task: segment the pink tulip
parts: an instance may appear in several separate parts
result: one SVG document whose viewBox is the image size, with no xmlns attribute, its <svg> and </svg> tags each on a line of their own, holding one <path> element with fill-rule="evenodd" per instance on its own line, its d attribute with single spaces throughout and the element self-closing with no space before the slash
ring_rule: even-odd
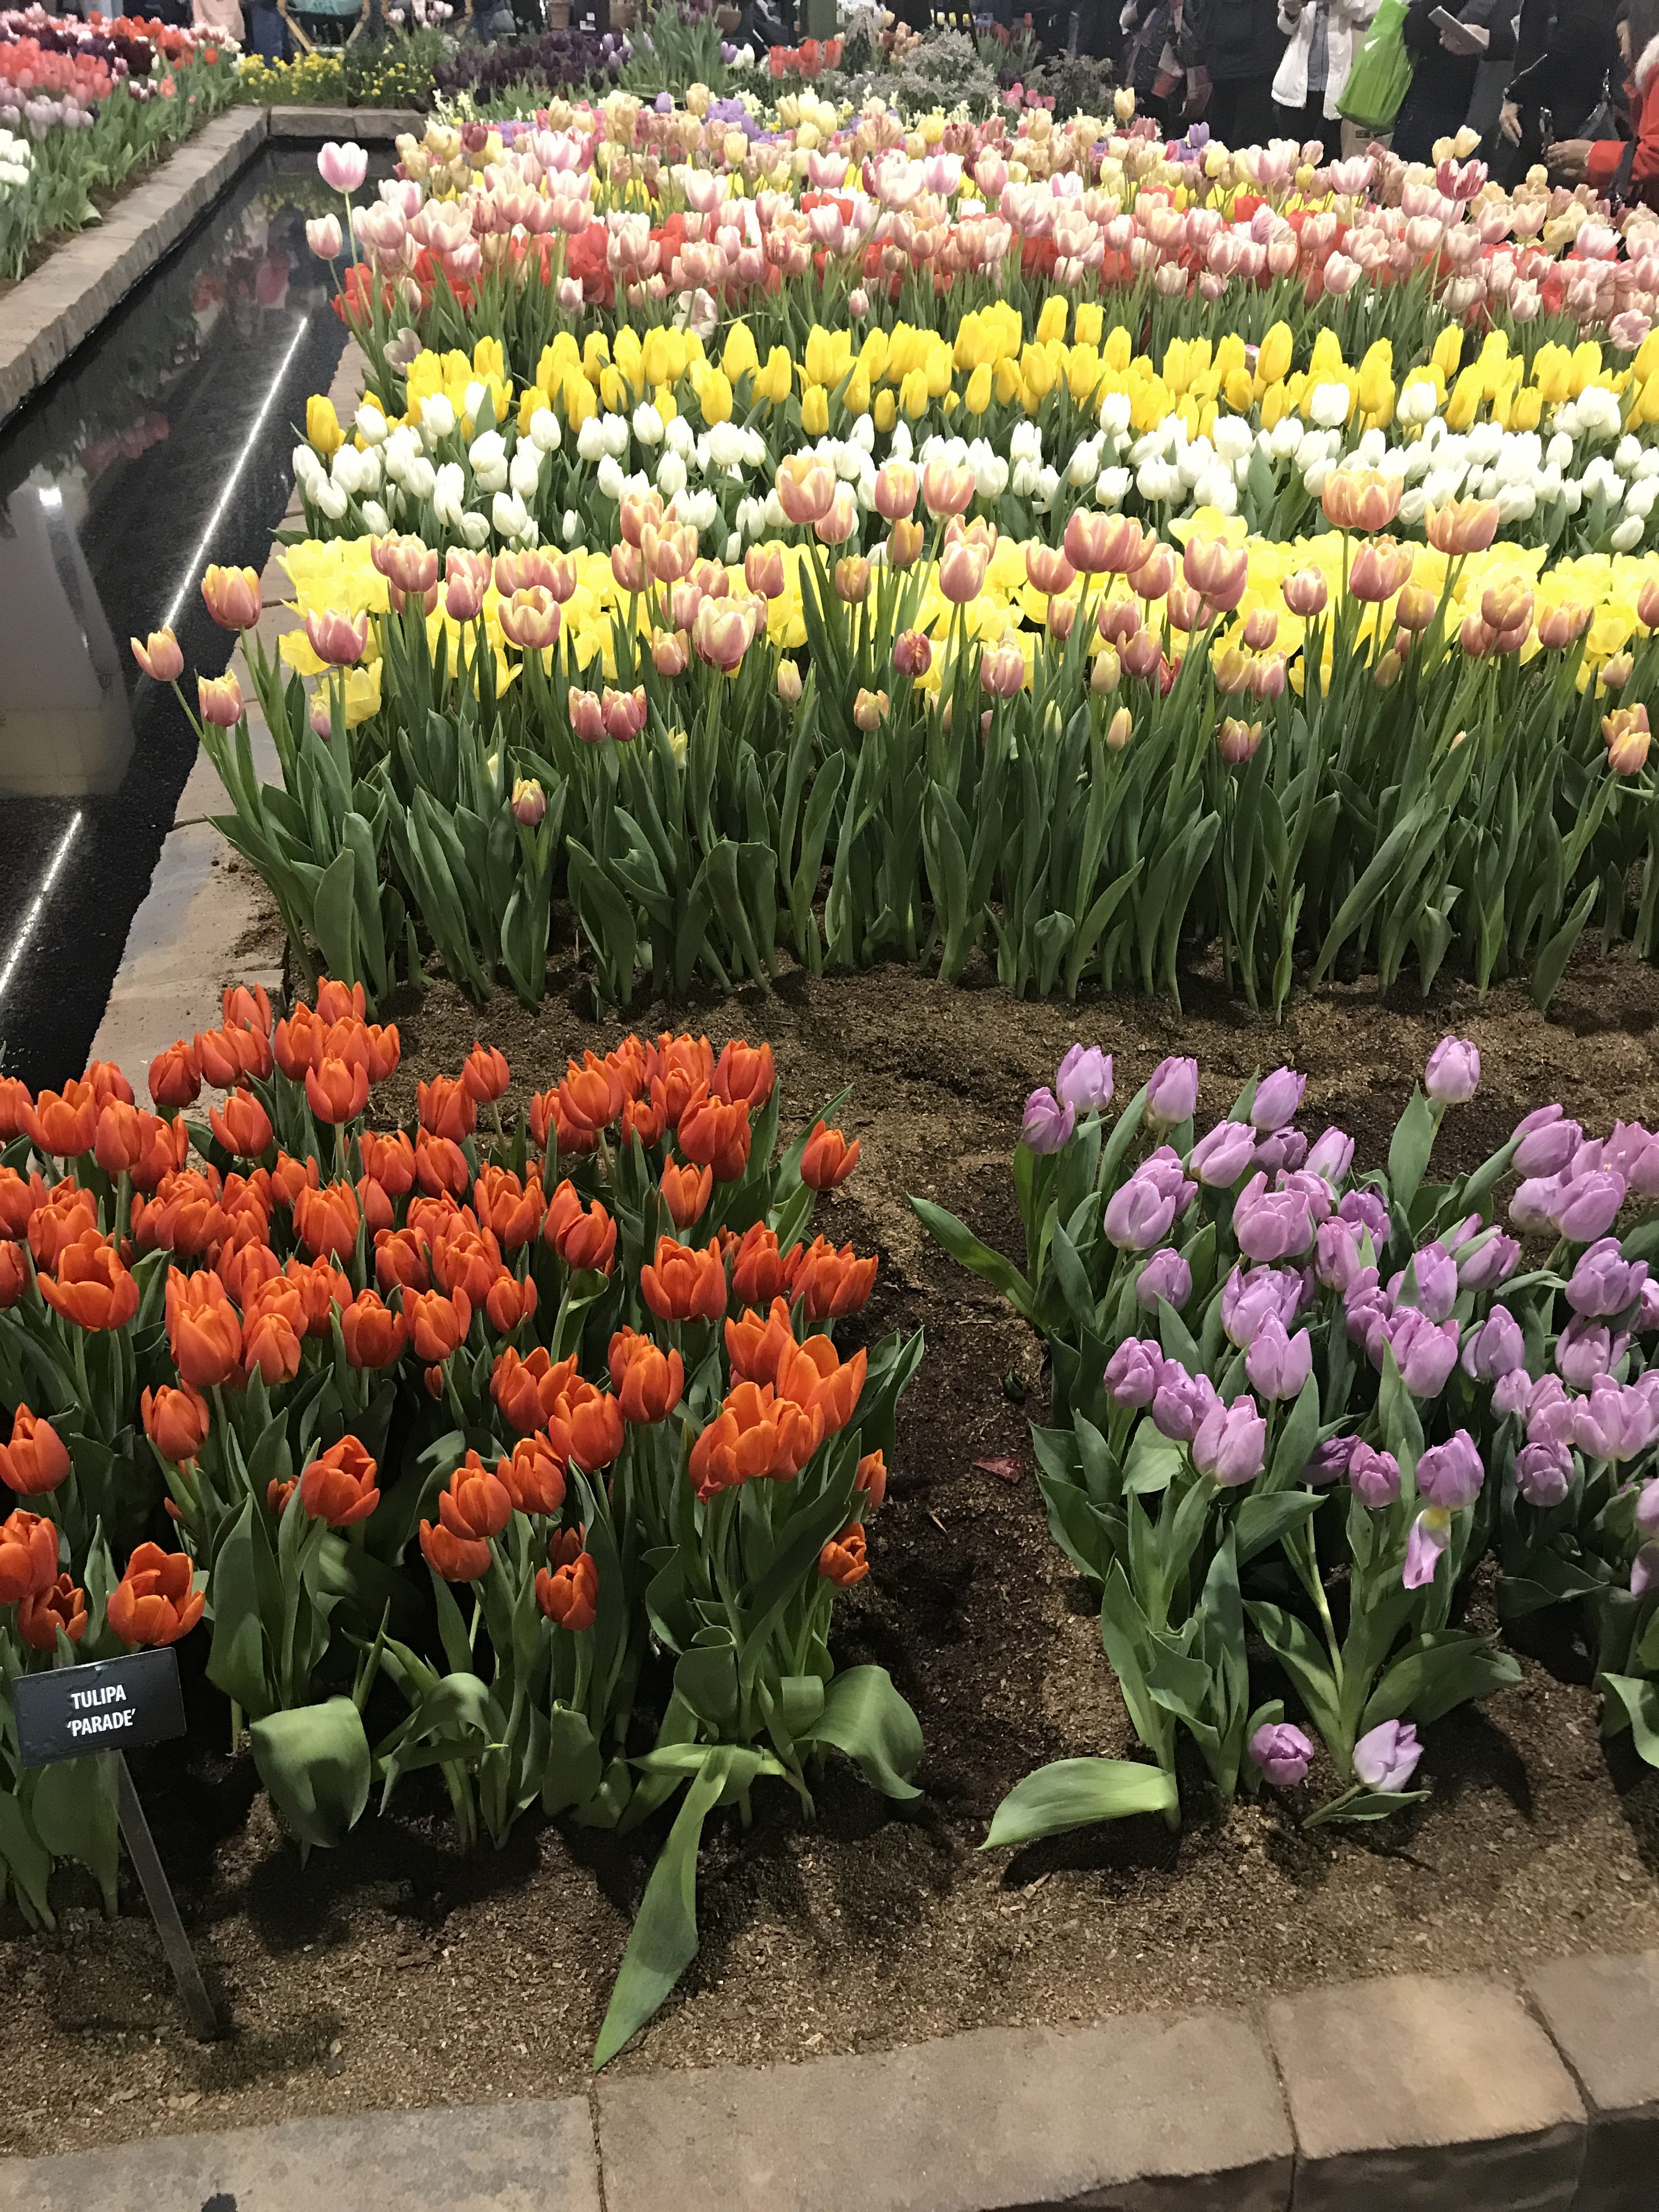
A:
<svg viewBox="0 0 1659 2212">
<path fill-rule="evenodd" d="M 330 141 L 323 145 L 317 157 L 319 173 L 325 183 L 343 194 L 349 194 L 361 188 L 366 177 L 368 157 L 364 149 L 352 142 L 339 143 Z"/>
</svg>

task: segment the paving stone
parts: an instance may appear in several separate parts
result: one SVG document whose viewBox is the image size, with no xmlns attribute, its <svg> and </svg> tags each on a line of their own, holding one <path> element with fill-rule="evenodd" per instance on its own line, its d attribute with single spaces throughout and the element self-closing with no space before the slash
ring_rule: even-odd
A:
<svg viewBox="0 0 1659 2212">
<path fill-rule="evenodd" d="M 1586 2145 L 1584 2109 L 1562 2060 L 1516 1992 L 1478 1978 L 1437 1978 L 1412 1975 L 1309 1990 L 1269 2006 L 1267 2021 L 1297 2143 L 1293 2212 L 1567 2212 L 1572 2202 Z"/>
<path fill-rule="evenodd" d="M 1549 1961 L 1529 1973 L 1526 1984 L 1538 2012 L 1575 2076 L 1590 2118 L 1589 2136 L 1575 2212 L 1659 2212 L 1659 1950 L 1626 1957 L 1574 1957 Z"/>
<path fill-rule="evenodd" d="M 337 2212 L 343 2204 L 368 2203 L 377 2212 L 600 2212 L 590 2116 L 584 2099 L 525 2101 L 301 2120 L 222 2133 L 156 2138 L 111 2149 L 40 2160 L 0 2161 L 0 2212 Z"/>
<path fill-rule="evenodd" d="M 1035 2212 L 1052 2205 L 1114 2212 L 1284 2212 L 1289 2202 L 1292 2146 L 1272 2065 L 1255 2030 L 1239 2015 L 1217 2012 L 1196 2017 L 1132 2016 L 1078 2033 L 992 2028 L 872 2057 L 838 2057 L 764 2069 L 680 2072 L 600 2081 L 598 2091 L 601 2173 L 607 2212 Z"/>
</svg>

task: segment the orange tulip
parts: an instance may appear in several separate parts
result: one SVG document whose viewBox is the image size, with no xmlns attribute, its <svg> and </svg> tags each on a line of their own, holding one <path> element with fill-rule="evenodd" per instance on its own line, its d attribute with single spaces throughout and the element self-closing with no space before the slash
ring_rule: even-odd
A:
<svg viewBox="0 0 1659 2212">
<path fill-rule="evenodd" d="M 380 1231 L 375 1237 L 375 1278 L 383 1294 L 400 1286 L 409 1291 L 424 1291 L 431 1288 L 425 1242 L 413 1229 Z"/>
<path fill-rule="evenodd" d="M 688 1105 L 711 1085 L 715 1062 L 712 1047 L 706 1036 L 673 1036 L 665 1031 L 646 1050 L 643 1073 L 647 1083 L 653 1084 L 660 1077 L 664 1088 L 664 1104 L 669 1121 L 678 1123 Z"/>
<path fill-rule="evenodd" d="M 262 1285 L 283 1273 L 283 1265 L 276 1254 L 263 1243 L 251 1241 L 228 1252 L 221 1249 L 215 1266 L 228 1296 L 239 1309 L 245 1310 Z"/>
<path fill-rule="evenodd" d="M 143 1158 L 145 1147 L 145 1123 L 157 1121 L 160 1117 L 142 1115 L 136 1107 L 112 1098 L 100 1111 L 93 1150 L 99 1164 L 112 1177 L 128 1172 Z"/>
<path fill-rule="evenodd" d="M 608 1365 L 623 1420 L 633 1425 L 650 1425 L 665 1419 L 679 1402 L 684 1392 L 684 1364 L 678 1349 L 665 1352 L 650 1339 L 625 1328 L 612 1335 Z"/>
<path fill-rule="evenodd" d="M 302 1081 L 307 1070 L 316 1066 L 322 1058 L 330 1025 L 301 1001 L 295 1006 L 289 1016 L 276 1024 L 273 1041 L 274 1062 L 291 1081 Z"/>
<path fill-rule="evenodd" d="M 25 1236 L 33 1214 L 47 1200 L 46 1188 L 38 1173 L 27 1178 L 17 1170 L 0 1164 L 0 1238 L 21 1238 Z"/>
<path fill-rule="evenodd" d="M 499 1051 L 476 1042 L 464 1064 L 461 1079 L 469 1093 L 478 1104 L 497 1101 L 505 1094 L 511 1079 L 507 1061 Z"/>
<path fill-rule="evenodd" d="M 617 1238 L 617 1226 L 601 1201 L 596 1199 L 585 1209 L 573 1184 L 567 1180 L 557 1187 L 549 1204 L 542 1233 L 573 1271 L 594 1270 L 609 1274 L 612 1265 Z"/>
<path fill-rule="evenodd" d="M 0 1524 L 0 1606 L 12 1604 L 51 1589 L 58 1573 L 58 1532 L 53 1521 L 19 1509 Z"/>
<path fill-rule="evenodd" d="M 163 1458 L 178 1466 L 196 1457 L 209 1432 L 210 1419 L 207 1403 L 196 1389 L 161 1385 L 154 1390 L 145 1389 L 140 1402 L 144 1431 Z"/>
<path fill-rule="evenodd" d="M 519 1279 L 504 1269 L 488 1290 L 483 1301 L 484 1310 L 493 1328 L 501 1334 L 509 1334 L 537 1310 L 538 1291 L 533 1278 Z"/>
<path fill-rule="evenodd" d="M 581 1064 L 568 1060 L 565 1077 L 558 1088 L 558 1100 L 564 1119 L 575 1127 L 597 1133 L 617 1118 L 624 1101 L 624 1088 L 620 1070 L 588 1051 Z"/>
<path fill-rule="evenodd" d="M 202 597 L 210 614 L 217 625 L 234 632 L 253 629 L 260 620 L 261 598 L 258 576 L 251 567 L 234 568 L 209 564 L 201 584 Z"/>
<path fill-rule="evenodd" d="M 367 1105 L 370 1086 L 367 1066 L 330 1058 L 305 1071 L 304 1081 L 307 1102 L 318 1121 L 337 1126 L 361 1115 Z"/>
<path fill-rule="evenodd" d="M 130 646 L 135 659 L 145 675 L 160 683 L 174 683 L 184 669 L 183 656 L 172 629 L 166 627 L 150 634 L 143 644 L 137 637 L 130 637 Z"/>
<path fill-rule="evenodd" d="M 471 1134 L 476 1127 L 477 1100 L 463 1079 L 439 1075 L 417 1085 L 420 1126 L 431 1135 L 459 1141 Z"/>
<path fill-rule="evenodd" d="M 707 1501 L 721 1491 L 771 1474 L 778 1449 L 779 1438 L 774 1395 L 770 1388 L 743 1381 L 727 1395 L 720 1414 L 697 1437 L 690 1456 L 688 1472 L 700 1499 Z"/>
<path fill-rule="evenodd" d="M 507 1525 L 514 1508 L 508 1488 L 482 1462 L 476 1450 L 470 1450 L 462 1464 L 454 1469 L 439 1502 L 441 1525 L 461 1540 L 483 1540 L 499 1534 Z"/>
<path fill-rule="evenodd" d="M 21 1639 L 33 1650 L 49 1654 L 56 1650 L 59 1631 L 73 1644 L 79 1644 L 85 1632 L 88 1618 L 84 1589 L 76 1587 L 66 1572 L 43 1591 L 24 1597 L 19 1604 L 17 1624 Z"/>
<path fill-rule="evenodd" d="M 676 1226 L 683 1230 L 695 1224 L 707 1207 L 713 1188 L 712 1169 L 680 1164 L 671 1160 L 665 1164 L 661 1172 L 660 1188 L 670 1215 Z"/>
<path fill-rule="evenodd" d="M 817 1193 L 835 1188 L 848 1179 L 860 1158 L 860 1140 L 855 1139 L 849 1146 L 842 1130 L 828 1128 L 822 1120 L 816 1122 L 804 1146 L 800 1166 L 802 1181 Z"/>
<path fill-rule="evenodd" d="M 492 1370 L 490 1388 L 492 1397 L 506 1419 L 524 1435 L 543 1429 L 557 1398 L 574 1376 L 576 1364 L 574 1355 L 555 1367 L 545 1346 L 537 1346 L 526 1357 L 509 1346 L 498 1355 Z"/>
<path fill-rule="evenodd" d="M 752 1112 L 758 1112 L 768 1102 L 775 1087 L 775 1075 L 774 1057 L 769 1042 L 753 1048 L 742 1038 L 726 1043 L 714 1070 L 711 1088 L 716 1097 L 727 1104 L 741 1102 Z"/>
<path fill-rule="evenodd" d="M 473 1187 L 473 1205 L 481 1223 L 488 1226 L 505 1252 L 516 1251 L 534 1240 L 541 1226 L 546 1208 L 539 1178 L 532 1170 L 522 1183 L 513 1171 L 494 1164 L 486 1166 Z"/>
<path fill-rule="evenodd" d="M 131 1107 L 135 1103 L 135 1096 L 131 1085 L 118 1065 L 112 1061 L 93 1060 L 85 1068 L 83 1079 L 91 1085 L 100 1111 L 113 1100 Z"/>
<path fill-rule="evenodd" d="M 774 1384 L 780 1361 L 794 1346 L 789 1304 L 781 1297 L 775 1297 L 766 1316 L 752 1310 L 745 1310 L 737 1321 L 726 1321 L 724 1337 L 733 1378 Z"/>
<path fill-rule="evenodd" d="M 551 1517 L 562 1511 L 568 1486 L 565 1468 L 544 1436 L 526 1433 L 515 1443 L 511 1456 L 498 1459 L 495 1473 L 516 1510 Z"/>
<path fill-rule="evenodd" d="M 226 1029 L 246 1028 L 268 1039 L 271 1030 L 271 1011 L 269 997 L 262 985 L 233 984 L 226 987 L 222 996 L 222 1019 Z"/>
<path fill-rule="evenodd" d="M 854 1522 L 839 1537 L 826 1543 L 819 1554 L 818 1569 L 820 1576 L 841 1589 L 851 1588 L 868 1574 L 866 1534 L 862 1525 Z"/>
<path fill-rule="evenodd" d="M 293 1206 L 294 1231 L 314 1257 L 327 1254 L 343 1256 L 354 1254 L 361 1215 L 356 1192 L 349 1182 L 340 1182 L 317 1188 L 307 1188 L 301 1192 Z"/>
<path fill-rule="evenodd" d="M 234 1090 L 222 1106 L 210 1109 L 209 1118 L 210 1129 L 227 1151 L 238 1157 L 257 1158 L 263 1155 L 275 1141 L 270 1121 L 262 1103 L 246 1089 Z"/>
<path fill-rule="evenodd" d="M 549 1432 L 554 1449 L 568 1460 L 573 1460 L 591 1474 L 611 1465 L 620 1453 L 625 1438 L 624 1419 L 616 1396 L 599 1390 L 579 1376 L 574 1377 L 558 1399 L 549 1419 Z"/>
<path fill-rule="evenodd" d="M 175 1267 L 169 1270 L 166 1295 L 166 1322 L 170 1347 L 182 1381 L 201 1391 L 222 1384 L 236 1371 L 241 1358 L 242 1334 L 240 1318 L 226 1296 L 219 1275 L 211 1270 L 186 1274 Z"/>
<path fill-rule="evenodd" d="M 808 1248 L 799 1248 L 790 1255 L 789 1285 L 792 1298 L 805 1297 L 806 1319 L 814 1322 L 841 1317 L 860 1311 L 867 1301 L 875 1281 L 878 1262 L 874 1256 L 861 1261 L 854 1256 L 850 1243 L 837 1249 L 819 1236 Z"/>
<path fill-rule="evenodd" d="M 61 1252 L 55 1273 L 38 1276 L 39 1287 L 49 1304 L 61 1316 L 91 1331 L 122 1328 L 137 1310 L 139 1294 L 136 1281 L 112 1248 L 90 1233 Z"/>
<path fill-rule="evenodd" d="M 464 1291 L 447 1297 L 440 1292 L 404 1291 L 403 1311 L 410 1327 L 415 1356 L 423 1363 L 439 1364 L 447 1359 L 465 1339 L 471 1322 L 471 1307 Z"/>
<path fill-rule="evenodd" d="M 257 1370 L 268 1389 L 291 1379 L 298 1373 L 305 1330 L 304 1304 L 296 1285 L 279 1275 L 261 1285 L 249 1301 L 242 1319 L 242 1366 L 250 1381 Z"/>
<path fill-rule="evenodd" d="M 366 989 L 362 981 L 348 985 L 337 978 L 319 977 L 314 996 L 315 1010 L 319 1018 L 328 1025 L 352 1018 L 361 1022 L 367 1018 Z"/>
<path fill-rule="evenodd" d="M 584 1549 L 572 1560 L 552 1570 L 538 1569 L 535 1586 L 538 1605 L 546 1618 L 574 1634 L 591 1628 L 596 1618 L 599 1575 L 594 1558 Z"/>
<path fill-rule="evenodd" d="M 191 1047 L 204 1079 L 217 1087 L 229 1089 L 247 1076 L 263 1079 L 270 1074 L 273 1064 L 270 1042 L 257 1030 L 239 1027 L 198 1032 Z"/>
<path fill-rule="evenodd" d="M 319 1164 L 314 1156 L 309 1156 L 302 1162 L 279 1150 L 275 1166 L 270 1176 L 274 1199 L 292 1209 L 306 1189 L 315 1190 L 321 1185 Z"/>
<path fill-rule="evenodd" d="M 364 1130 L 356 1135 L 360 1156 L 365 1174 L 374 1180 L 392 1199 L 407 1194 L 414 1184 L 416 1170 L 415 1150 L 410 1136 L 402 1130 L 384 1133 Z"/>
<path fill-rule="evenodd" d="M 642 1266 L 640 1279 L 641 1294 L 651 1310 L 662 1320 L 719 1319 L 725 1315 L 727 1300 L 725 1271 L 717 1251 L 685 1247 L 665 1237 L 659 1237 L 654 1262 Z"/>
<path fill-rule="evenodd" d="M 403 1315 L 388 1310 L 378 1292 L 371 1289 L 360 1292 L 342 1311 L 341 1325 L 348 1361 L 353 1367 L 380 1369 L 391 1365 L 400 1355 L 408 1336 L 408 1324 Z"/>
<path fill-rule="evenodd" d="M 21 1246 L 15 1242 L 0 1242 L 0 1311 L 5 1310 L 18 1303 L 28 1288 L 29 1269 Z"/>
<path fill-rule="evenodd" d="M 356 1436 L 348 1435 L 309 1462 L 300 1480 L 301 1507 L 312 1518 L 325 1521 L 337 1529 L 367 1520 L 380 1503 L 376 1463 Z"/>
<path fill-rule="evenodd" d="M 0 1075 L 0 1145 L 8 1144 L 27 1131 L 27 1117 L 33 1103 L 32 1094 L 21 1079 Z"/>
<path fill-rule="evenodd" d="M 92 1190 L 71 1184 L 59 1184 L 46 1202 L 34 1208 L 27 1220 L 27 1241 L 38 1269 L 53 1270 L 63 1250 L 88 1233 L 106 1243 L 99 1229 L 95 1199 Z"/>
<path fill-rule="evenodd" d="M 300 1297 L 305 1335 L 320 1340 L 331 1334 L 332 1313 L 337 1305 L 343 1311 L 353 1303 L 355 1291 L 350 1278 L 332 1266 L 325 1256 L 307 1262 L 290 1256 L 281 1271 Z"/>
<path fill-rule="evenodd" d="M 806 1407 L 817 1406 L 823 1413 L 826 1428 L 833 1433 L 845 1427 L 855 1411 L 866 1374 L 867 1355 L 862 1348 L 843 1364 L 826 1334 L 810 1334 L 801 1345 L 785 1352 L 780 1358 L 775 1384 L 779 1395 Z"/>
<path fill-rule="evenodd" d="M 46 1089 L 40 1091 L 29 1112 L 27 1125 L 27 1133 L 38 1151 L 66 1158 L 82 1156 L 93 1147 L 101 1104 L 90 1081 L 70 1079 L 61 1094 Z"/>
<path fill-rule="evenodd" d="M 468 1188 L 473 1173 L 461 1146 L 452 1139 L 434 1136 L 423 1129 L 419 1132 L 415 1148 L 416 1176 L 423 1192 L 434 1197 L 445 1194 L 459 1196 Z"/>
<path fill-rule="evenodd" d="M 786 1267 L 775 1233 L 763 1223 L 755 1223 L 744 1234 L 736 1249 L 732 1273 L 732 1294 L 745 1306 L 764 1308 L 786 1288 Z"/>
<path fill-rule="evenodd" d="M 488 1571 L 490 1557 L 487 1541 L 460 1539 L 442 1525 L 436 1527 L 422 1519 L 419 1530 L 420 1548 L 430 1568 L 444 1580 L 453 1583 L 477 1580 Z"/>
<path fill-rule="evenodd" d="M 677 1133 L 678 1145 L 687 1158 L 701 1165 L 712 1166 L 715 1180 L 726 1183 L 739 1180 L 747 1166 L 752 1134 L 748 1108 L 742 1101 L 723 1102 L 702 1091 L 690 1099 L 679 1116 Z"/>
<path fill-rule="evenodd" d="M 35 1416 L 25 1404 L 20 1404 L 15 1416 L 9 1444 L 0 1446 L 0 1481 L 15 1493 L 30 1496 L 44 1494 L 56 1489 L 71 1471 L 70 1455 L 49 1420 Z"/>
<path fill-rule="evenodd" d="M 503 1271 L 500 1249 L 491 1232 L 474 1230 L 459 1212 L 453 1223 L 447 1224 L 433 1237 L 430 1264 L 434 1281 L 445 1291 L 464 1291 L 472 1309 L 482 1307 L 491 1287 Z"/>
<path fill-rule="evenodd" d="M 855 1491 L 866 1497 L 871 1511 L 878 1510 L 884 1498 L 888 1479 L 884 1453 L 878 1449 L 860 1457 L 855 1473 Z"/>
<path fill-rule="evenodd" d="M 110 1595 L 106 1613 L 109 1626 L 122 1642 L 132 1647 L 160 1647 L 175 1643 L 197 1625 L 205 1607 L 204 1592 L 192 1590 L 191 1561 L 182 1553 L 165 1553 L 153 1542 L 145 1542 L 135 1549 L 119 1583 Z"/>
<path fill-rule="evenodd" d="M 222 1238 L 226 1228 L 217 1171 L 183 1169 L 163 1175 L 151 1203 L 134 1203 L 132 1216 L 134 1233 L 140 1249 L 162 1249 L 185 1257 L 201 1256 Z"/>
</svg>

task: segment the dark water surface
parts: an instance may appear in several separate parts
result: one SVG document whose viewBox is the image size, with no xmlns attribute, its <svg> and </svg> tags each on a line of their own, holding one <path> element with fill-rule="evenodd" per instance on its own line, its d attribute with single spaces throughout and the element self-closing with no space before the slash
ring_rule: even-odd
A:
<svg viewBox="0 0 1659 2212">
<path fill-rule="evenodd" d="M 291 484 L 290 459 L 310 392 L 327 390 L 344 343 L 329 270 L 307 252 L 303 222 L 338 200 L 321 185 L 307 150 L 264 153 L 132 297 L 0 433 L 0 1043 L 4 1072 L 54 1087 L 82 1069 L 198 746 L 173 692 L 142 677 L 127 641 L 171 621 L 185 653 L 187 684 L 228 665 L 231 640 L 208 619 L 198 587 L 209 561 L 263 568 Z"/>
</svg>

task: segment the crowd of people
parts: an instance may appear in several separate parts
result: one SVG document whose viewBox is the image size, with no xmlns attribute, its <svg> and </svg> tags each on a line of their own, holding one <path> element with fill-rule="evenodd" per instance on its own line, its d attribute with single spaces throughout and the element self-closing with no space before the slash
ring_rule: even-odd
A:
<svg viewBox="0 0 1659 2212">
<path fill-rule="evenodd" d="M 1316 144 L 1328 159 L 1383 142 L 1408 161 L 1429 161 L 1437 141 L 1473 130 L 1493 175 L 1510 185 L 1540 161 L 1556 181 L 1588 181 L 1623 198 L 1659 198 L 1659 96 L 1648 98 L 1659 69 L 1659 0 L 1127 0 L 1110 40 L 1123 80 L 1133 88 L 1142 106 L 1175 131 L 1200 119 L 1224 143 L 1246 144 L 1279 136 Z"/>
</svg>

